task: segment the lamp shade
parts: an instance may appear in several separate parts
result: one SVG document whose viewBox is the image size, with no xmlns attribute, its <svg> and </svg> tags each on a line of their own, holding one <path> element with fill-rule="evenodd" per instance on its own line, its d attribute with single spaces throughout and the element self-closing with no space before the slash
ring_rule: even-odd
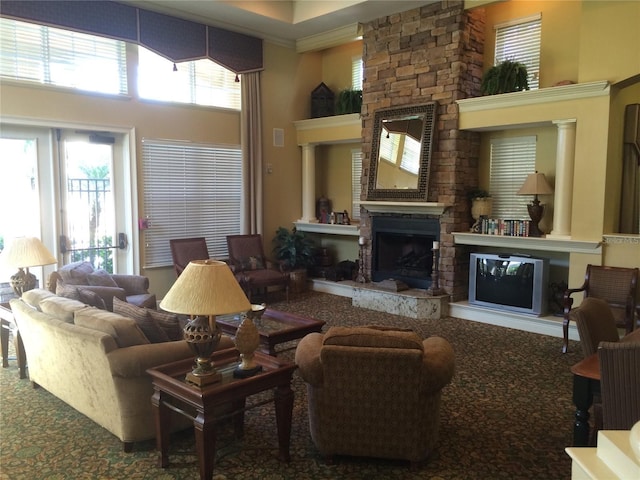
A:
<svg viewBox="0 0 640 480">
<path fill-rule="evenodd" d="M 0 254 L 0 265 L 13 268 L 24 268 L 54 264 L 57 260 L 41 241 L 35 237 L 17 237 Z"/>
<path fill-rule="evenodd" d="M 181 314 L 213 316 L 240 312 L 251 309 L 251 304 L 227 264 L 221 261 L 211 260 L 198 260 L 190 262 L 160 303 L 161 308 L 169 312 Z"/>
<path fill-rule="evenodd" d="M 524 183 L 517 193 L 519 195 L 538 195 L 551 194 L 553 193 L 553 189 L 548 182 L 544 174 L 536 172 L 528 175 Z"/>
</svg>

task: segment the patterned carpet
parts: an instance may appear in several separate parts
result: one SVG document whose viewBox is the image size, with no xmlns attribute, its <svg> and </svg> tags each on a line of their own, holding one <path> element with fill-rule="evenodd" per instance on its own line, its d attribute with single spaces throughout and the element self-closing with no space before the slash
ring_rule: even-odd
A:
<svg viewBox="0 0 640 480">
<path fill-rule="evenodd" d="M 350 299 L 314 292 L 295 295 L 288 303 L 281 301 L 270 303 L 271 308 L 290 311 L 326 320 L 327 326 L 373 324 L 411 328 L 423 336 L 438 335 L 450 340 L 456 353 L 456 373 L 452 383 L 443 390 L 440 442 L 431 459 L 413 471 L 405 462 L 340 457 L 331 465 L 325 464 L 313 446 L 308 430 L 305 387 L 298 374 L 294 374 L 295 403 L 291 441 L 291 464 L 277 461 L 277 441 L 273 403 L 246 412 L 245 439 L 237 440 L 225 430 L 219 435 L 214 480 L 371 479 L 570 479 L 571 463 L 563 448 L 571 444 L 573 413 L 570 366 L 581 358 L 579 345 L 572 341 L 569 354 L 561 355 L 561 339 L 452 318 L 437 320 L 418 320 L 352 307 Z M 118 439 L 44 390 L 32 388 L 28 380 L 19 380 L 16 363 L 12 361 L 10 367 L 0 372 L 0 480 L 125 479 L 181 480 L 198 478 L 192 431 L 188 430 L 172 436 L 170 468 L 158 468 L 154 441 L 135 444 L 133 453 L 125 454 Z M 293 349 L 280 355 L 293 359 Z"/>
</svg>

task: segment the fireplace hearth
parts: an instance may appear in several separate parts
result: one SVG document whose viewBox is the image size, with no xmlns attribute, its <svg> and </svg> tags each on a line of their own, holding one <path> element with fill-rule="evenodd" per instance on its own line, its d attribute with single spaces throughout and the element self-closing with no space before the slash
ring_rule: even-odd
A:
<svg viewBox="0 0 640 480">
<path fill-rule="evenodd" d="M 426 289 L 430 287 L 433 264 L 432 243 L 439 240 L 440 232 L 440 223 L 438 218 L 395 216 L 383 216 L 373 215 L 371 224 L 372 240 L 371 263 L 371 278 L 375 283 L 390 279 L 400 280 L 412 288 Z"/>
</svg>

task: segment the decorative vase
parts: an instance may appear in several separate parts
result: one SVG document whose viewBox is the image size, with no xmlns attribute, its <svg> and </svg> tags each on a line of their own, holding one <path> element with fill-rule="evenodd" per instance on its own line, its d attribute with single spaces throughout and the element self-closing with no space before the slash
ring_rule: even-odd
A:
<svg viewBox="0 0 640 480">
<path fill-rule="evenodd" d="M 481 233 L 481 217 L 487 217 L 491 215 L 492 207 L 492 197 L 480 197 L 472 199 L 471 214 L 475 222 L 471 227 L 471 231 L 475 233 Z"/>
<path fill-rule="evenodd" d="M 261 366 L 255 362 L 254 357 L 260 342 L 259 332 L 254 321 L 259 321 L 266 308 L 265 304 L 258 305 L 252 304 L 251 310 L 244 314 L 244 318 L 238 327 L 235 337 L 235 341 L 236 347 L 240 353 L 241 362 L 234 371 L 234 377 L 245 378 L 253 375 L 262 370 Z"/>
</svg>

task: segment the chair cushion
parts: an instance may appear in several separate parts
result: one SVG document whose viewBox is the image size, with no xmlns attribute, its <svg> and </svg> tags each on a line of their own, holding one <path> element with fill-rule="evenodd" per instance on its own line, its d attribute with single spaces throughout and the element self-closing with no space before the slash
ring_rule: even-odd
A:
<svg viewBox="0 0 640 480">
<path fill-rule="evenodd" d="M 358 327 L 331 327 L 327 332 L 324 338 L 323 345 L 333 345 L 367 347 L 411 349 L 424 350 L 422 340 L 415 332 L 403 330 L 389 330 L 384 328 Z"/>
<path fill-rule="evenodd" d="M 107 311 L 103 311 L 95 308 L 87 307 L 86 309 L 77 311 L 74 316 L 74 323 L 77 325 L 106 333 L 113 337 L 117 345 L 121 348 L 138 345 L 149 344 L 149 341 L 133 319 Z"/>
<path fill-rule="evenodd" d="M 102 269 L 97 269 L 92 273 L 88 274 L 87 277 L 88 284 L 94 286 L 101 286 L 118 287 L 119 285 L 115 282 L 111 276 L 106 270 Z"/>
<path fill-rule="evenodd" d="M 142 331 L 148 340 L 152 343 L 158 343 L 167 342 L 171 340 L 164 330 L 159 326 L 146 308 L 141 308 L 118 299 L 114 298 L 113 306 L 115 306 L 113 312 L 133 319 Z"/>
<path fill-rule="evenodd" d="M 94 272 L 94 269 L 91 263 L 82 261 L 68 264 L 59 269 L 58 272 L 65 283 L 75 285 L 89 285 L 87 278 L 88 275 Z"/>
</svg>

